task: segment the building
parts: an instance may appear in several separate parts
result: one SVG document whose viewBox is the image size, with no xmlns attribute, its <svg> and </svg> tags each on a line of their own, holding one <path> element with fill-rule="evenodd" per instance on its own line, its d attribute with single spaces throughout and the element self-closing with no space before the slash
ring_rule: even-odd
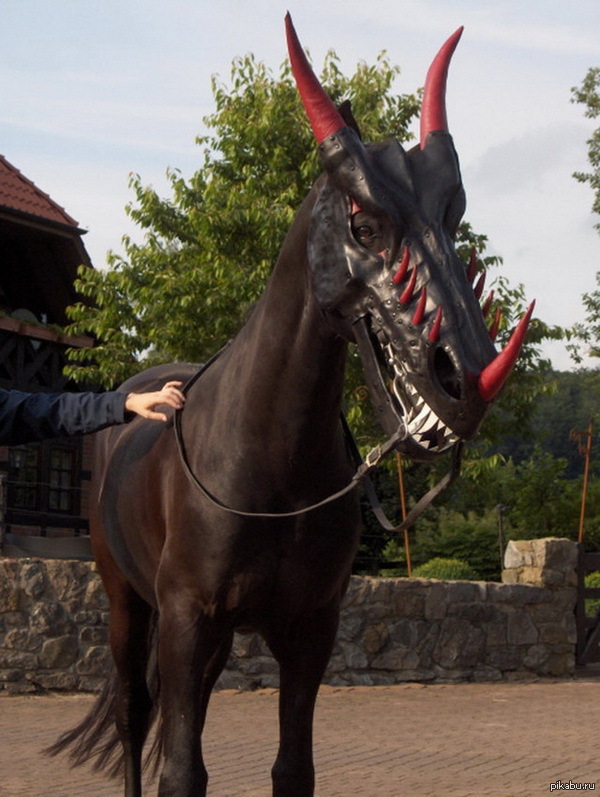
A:
<svg viewBox="0 0 600 797">
<path fill-rule="evenodd" d="M 0 155 L 0 388 L 53 392 L 79 388 L 67 381 L 62 373 L 68 347 L 89 346 L 91 339 L 70 337 L 61 331 L 67 322 L 65 308 L 81 298 L 76 293 L 73 285 L 79 264 L 92 265 L 81 238 L 85 232 L 67 212 Z M 0 542 L 5 554 L 15 555 L 21 551 L 44 555 L 76 554 L 79 543 L 67 543 L 87 532 L 86 488 L 89 477 L 90 441 L 68 439 L 11 447 L 0 447 L 0 477 L 3 482 L 3 530 Z"/>
</svg>

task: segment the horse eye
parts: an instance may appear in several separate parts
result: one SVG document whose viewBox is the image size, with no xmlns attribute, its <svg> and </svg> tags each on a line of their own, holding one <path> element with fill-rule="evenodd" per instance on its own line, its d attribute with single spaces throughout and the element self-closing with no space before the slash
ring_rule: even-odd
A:
<svg viewBox="0 0 600 797">
<path fill-rule="evenodd" d="M 359 239 L 365 239 L 372 238 L 374 234 L 373 230 L 370 226 L 366 225 L 360 225 L 355 231 L 355 236 Z"/>
</svg>

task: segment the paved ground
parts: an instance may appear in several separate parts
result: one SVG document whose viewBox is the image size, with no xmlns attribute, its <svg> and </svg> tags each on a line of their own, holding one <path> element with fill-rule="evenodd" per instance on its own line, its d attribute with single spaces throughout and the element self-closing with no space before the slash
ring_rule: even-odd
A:
<svg viewBox="0 0 600 797">
<path fill-rule="evenodd" d="M 511 683 L 347 688 L 323 687 L 317 706 L 315 742 L 318 797 L 435 797 L 439 795 L 513 797 L 531 797 L 551 793 L 550 784 L 574 785 L 570 789 L 556 788 L 552 792 L 565 794 L 575 789 L 575 784 L 594 783 L 600 789 L 599 719 L 600 678 L 582 677 L 572 680 Z M 39 697 L 0 697 L 0 796 L 5 797 L 122 797 L 121 786 L 85 769 L 69 770 L 64 760 L 44 758 L 39 751 L 80 718 L 94 701 L 91 696 L 53 696 Z M 251 693 L 218 692 L 212 698 L 205 738 L 206 759 L 211 778 L 209 797 L 269 796 L 270 790 L 269 771 L 277 749 L 277 695 L 272 689 Z M 155 783 L 145 793 L 156 795 Z"/>
</svg>

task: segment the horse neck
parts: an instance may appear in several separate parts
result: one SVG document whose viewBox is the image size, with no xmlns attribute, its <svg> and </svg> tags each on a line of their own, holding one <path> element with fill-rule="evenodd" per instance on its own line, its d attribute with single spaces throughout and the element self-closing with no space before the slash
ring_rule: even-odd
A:
<svg viewBox="0 0 600 797">
<path fill-rule="evenodd" d="M 314 441 L 316 448 L 328 444 L 337 432 L 342 394 L 346 345 L 328 326 L 312 295 L 306 253 L 307 213 L 302 210 L 287 237 L 268 285 L 247 323 L 223 355 L 216 398 L 236 436 L 242 433 L 255 440 L 272 441 L 274 446 L 286 450 L 284 457 Z"/>
</svg>

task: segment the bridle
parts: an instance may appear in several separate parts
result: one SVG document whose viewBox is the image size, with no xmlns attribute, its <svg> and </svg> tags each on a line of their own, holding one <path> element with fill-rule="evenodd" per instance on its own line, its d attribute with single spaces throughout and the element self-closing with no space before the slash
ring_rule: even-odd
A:
<svg viewBox="0 0 600 797">
<path fill-rule="evenodd" d="M 408 433 L 406 425 L 402 425 L 383 443 L 374 447 L 363 460 L 346 420 L 342 413 L 341 421 L 347 443 L 356 468 L 354 475 L 343 488 L 315 503 L 299 509 L 281 512 L 252 512 L 228 506 L 209 491 L 194 472 L 189 461 L 182 430 L 183 407 L 175 412 L 174 421 L 174 431 L 180 460 L 187 477 L 195 488 L 212 504 L 227 513 L 246 518 L 265 519 L 281 519 L 295 517 L 314 511 L 339 499 L 357 487 L 362 482 L 374 513 L 383 528 L 390 532 L 398 533 L 411 526 L 431 502 L 459 476 L 462 447 L 462 442 L 454 446 L 451 470 L 419 500 L 401 523 L 394 524 L 388 520 L 377 497 L 372 483 L 368 475 L 388 453 L 392 451 L 398 443 L 405 439 Z M 221 355 L 229 345 L 228 343 L 197 370 L 182 389 L 185 395 L 207 370 Z"/>
</svg>

